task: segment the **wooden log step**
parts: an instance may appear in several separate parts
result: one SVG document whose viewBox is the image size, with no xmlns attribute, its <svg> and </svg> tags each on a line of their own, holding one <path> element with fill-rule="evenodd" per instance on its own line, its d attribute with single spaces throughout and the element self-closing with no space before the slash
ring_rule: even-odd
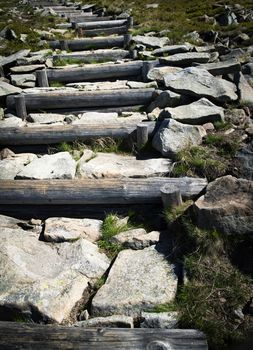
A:
<svg viewBox="0 0 253 350">
<path fill-rule="evenodd" d="M 69 49 L 73 51 L 78 51 L 88 49 L 86 50 L 95 49 L 99 49 L 117 47 L 123 47 L 127 46 L 130 40 L 128 36 L 126 35 L 124 36 L 113 36 L 103 37 L 91 38 L 83 39 L 65 40 L 65 42 L 68 48 Z M 50 48 L 55 49 L 61 49 L 62 46 L 60 40 L 56 40 L 54 41 L 50 41 L 49 44 Z"/>
<path fill-rule="evenodd" d="M 64 59 L 62 60 L 71 59 L 78 60 L 78 61 L 86 63 L 97 63 L 101 62 L 102 63 L 108 61 L 115 61 L 130 57 L 131 53 L 127 50 L 119 49 L 106 49 L 102 50 L 81 51 L 77 52 L 69 53 L 54 54 L 53 56 L 53 60 L 55 61 L 59 59 Z"/>
<path fill-rule="evenodd" d="M 65 350 L 69 349 L 90 350 L 116 350 L 120 349 L 124 350 L 131 349 L 139 350 L 148 349 L 199 350 L 208 350 L 206 338 L 202 332 L 194 330 L 172 329 L 127 329 L 121 328 L 89 329 L 73 327 L 18 323 L 10 322 L 0 322 L 0 347 L 7 350 L 20 349 L 32 349 L 37 350 L 41 349 L 54 350 L 58 349 Z"/>
<path fill-rule="evenodd" d="M 128 137 L 135 132 L 137 127 L 136 123 L 131 123 L 127 122 L 124 124 L 111 124 L 108 121 L 108 125 L 93 123 L 95 124 L 81 125 L 43 125 L 34 127 L 0 128 L 0 145 L 10 146 L 13 145 L 31 145 L 54 144 L 64 142 L 85 141 L 98 138 L 109 137 L 116 139 L 123 139 Z M 156 122 L 147 122 L 148 134 L 151 135 L 157 127 Z"/>
<path fill-rule="evenodd" d="M 91 14 L 89 15 L 85 13 L 86 14 L 74 15 L 69 15 L 68 17 L 68 21 L 72 23 L 85 22 L 92 22 L 104 20 L 105 21 L 114 19 L 113 18 L 113 16 L 108 16 L 98 17 L 98 15 L 96 14 Z"/>
<path fill-rule="evenodd" d="M 86 92 L 86 91 L 60 91 L 24 94 L 26 107 L 28 111 L 72 108 L 93 107 L 120 106 L 137 105 L 141 104 L 146 105 L 152 101 L 155 88 L 149 88 L 147 89 L 132 89 L 101 91 Z M 15 104 L 15 100 L 13 95 L 8 95 L 6 101 L 7 108 L 14 110 Z"/>
<path fill-rule="evenodd" d="M 81 204 L 85 205 L 94 204 L 144 204 L 157 203 L 161 204 L 161 199 L 160 188 L 164 185 L 172 185 L 179 188 L 183 198 L 192 198 L 196 196 L 206 187 L 207 183 L 206 179 L 185 177 L 179 178 L 153 177 L 155 178 L 133 179 L 135 178 L 123 179 L 92 179 L 58 180 L 0 180 L 0 204 L 28 204 L 39 205 L 48 204 L 52 205 L 65 204 Z"/>
<path fill-rule="evenodd" d="M 75 24 L 80 28 L 87 29 L 101 29 L 114 27 L 118 27 L 124 25 L 125 25 L 129 22 L 125 19 L 121 20 L 107 20 L 105 21 L 102 17 L 100 21 L 88 22 L 79 22 Z"/>
<path fill-rule="evenodd" d="M 105 35 L 123 35 L 127 33 L 128 31 L 128 27 L 126 26 L 120 26 L 122 27 L 117 27 L 101 29 L 95 29 L 89 30 L 78 29 L 79 37 L 83 36 L 86 37 L 91 37 Z M 79 31 L 81 30 L 81 32 Z"/>
<path fill-rule="evenodd" d="M 141 76 L 142 74 L 143 61 L 134 61 L 132 62 L 127 62 L 119 64 L 91 64 L 76 68 L 52 69 L 47 69 L 47 76 L 49 81 L 55 81 L 67 83 L 70 82 L 80 82 L 101 80 L 110 79 L 116 79 L 125 78 L 131 76 Z"/>
</svg>

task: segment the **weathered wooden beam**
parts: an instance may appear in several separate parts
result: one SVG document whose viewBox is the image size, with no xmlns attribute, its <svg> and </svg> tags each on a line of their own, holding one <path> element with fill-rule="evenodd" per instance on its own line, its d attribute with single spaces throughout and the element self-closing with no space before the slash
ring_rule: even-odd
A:
<svg viewBox="0 0 253 350">
<path fill-rule="evenodd" d="M 148 141 L 149 130 L 148 129 L 148 124 L 146 123 L 141 123 L 137 125 L 137 147 L 139 151 Z"/>
<path fill-rule="evenodd" d="M 142 104 L 147 106 L 152 100 L 155 89 L 151 88 L 147 89 L 129 89 L 119 90 L 97 91 L 77 91 L 79 92 L 65 91 L 44 92 L 38 93 L 24 94 L 26 107 L 28 111 L 37 110 L 43 110 L 58 109 L 71 108 L 94 107 L 119 106 L 136 105 Z M 7 108 L 14 109 L 15 104 L 13 95 L 8 95 L 6 101 Z"/>
<path fill-rule="evenodd" d="M 112 123 L 102 124 L 72 125 L 44 125 L 32 127 L 4 128 L 0 129 L 0 145 L 31 145 L 54 144 L 65 142 L 74 142 L 75 140 L 84 141 L 106 137 L 110 137 L 116 139 L 123 139 L 128 137 L 136 131 L 136 123 L 126 121 L 123 125 L 119 123 Z M 147 136 L 152 134 L 157 126 L 155 122 L 148 122 L 143 124 L 146 130 Z"/>
<path fill-rule="evenodd" d="M 19 94 L 19 95 L 14 96 L 14 100 L 16 112 L 17 116 L 23 120 L 25 120 L 27 117 L 27 112 L 25 99 L 23 94 Z"/>
<path fill-rule="evenodd" d="M 127 26 L 123 26 L 119 27 L 116 27 L 101 29 L 83 30 L 82 28 L 78 28 L 82 31 L 82 36 L 89 37 L 99 36 L 104 35 L 123 35 L 127 33 L 128 31 L 128 30 Z"/>
<path fill-rule="evenodd" d="M 105 328 L 89 329 L 73 327 L 31 324 L 8 322 L 0 322 L 0 347 L 7 350 L 20 349 L 48 350 L 57 349 L 65 350 L 69 349 L 90 350 L 114 350 L 116 349 L 127 350 L 131 349 L 140 350 L 146 349 L 151 350 L 159 349 L 188 350 L 207 350 L 208 348 L 205 335 L 201 332 L 194 330 L 172 329 L 143 329 Z"/>
<path fill-rule="evenodd" d="M 79 22 L 77 23 L 78 27 L 85 29 L 101 29 L 115 27 L 117 27 L 128 24 L 126 19 L 120 20 L 109 20 L 105 21 L 101 19 L 100 21 L 88 22 Z"/>
<path fill-rule="evenodd" d="M 175 186 L 171 186 L 163 185 L 160 190 L 161 194 L 161 196 L 164 208 L 166 209 L 176 207 L 182 205 L 182 201 L 181 192 L 179 188 Z"/>
<path fill-rule="evenodd" d="M 52 69 L 47 69 L 47 76 L 50 81 L 55 81 L 67 83 L 70 82 L 81 82 L 98 80 L 113 79 L 118 79 L 125 78 L 131 76 L 141 76 L 142 72 L 143 61 L 135 61 L 131 62 L 127 62 L 119 64 L 105 64 L 101 65 L 97 64 L 91 64 L 76 68 Z"/>
<path fill-rule="evenodd" d="M 97 14 L 86 13 L 84 14 L 76 15 L 72 15 L 68 16 L 68 21 L 72 23 L 73 22 L 82 22 L 87 21 L 85 22 L 92 21 L 101 21 L 101 17 L 100 16 L 99 18 Z M 105 20 L 110 20 L 114 17 L 110 16 L 106 16 L 108 17 L 102 17 Z"/>
<path fill-rule="evenodd" d="M 118 49 L 106 49 L 102 50 L 97 50 L 85 51 L 70 53 L 62 54 L 64 53 L 58 54 L 54 54 L 53 56 L 53 60 L 62 59 L 77 59 L 77 60 L 85 63 L 89 63 L 96 62 L 96 63 L 110 61 L 115 61 L 129 57 L 130 57 L 130 53 L 128 50 Z"/>
<path fill-rule="evenodd" d="M 42 69 L 44 70 L 40 70 L 36 71 L 37 83 L 39 87 L 49 87 L 48 76 L 47 78 L 47 73 L 46 69 Z"/>
<path fill-rule="evenodd" d="M 65 40 L 70 50 L 75 51 L 83 50 L 108 48 L 117 47 L 124 47 L 125 45 L 126 40 L 125 36 L 107 36 L 109 37 L 105 37 L 91 38 L 83 39 Z M 56 41 L 50 41 L 49 44 L 50 48 L 55 49 L 61 49 L 60 41 L 58 40 L 54 40 Z"/>
<path fill-rule="evenodd" d="M 155 177 L 154 178 L 104 179 L 86 179 L 64 180 L 0 180 L 0 204 L 29 204 L 38 205 L 49 204 L 51 205 L 64 204 L 130 204 L 161 203 L 160 187 L 165 184 L 175 186 L 179 188 L 184 198 L 191 198 L 196 196 L 206 187 L 207 183 L 206 179 L 196 178 L 177 178 Z"/>
</svg>

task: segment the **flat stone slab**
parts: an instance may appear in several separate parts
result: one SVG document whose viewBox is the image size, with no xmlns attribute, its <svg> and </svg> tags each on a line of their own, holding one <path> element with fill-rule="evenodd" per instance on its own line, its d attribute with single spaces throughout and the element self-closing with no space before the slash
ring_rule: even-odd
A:
<svg viewBox="0 0 253 350">
<path fill-rule="evenodd" d="M 204 124 L 209 122 L 213 122 L 220 121 L 224 120 L 224 109 L 215 105 L 206 98 L 201 99 L 188 105 L 179 106 L 174 108 L 165 108 L 165 110 L 161 112 L 160 116 L 167 118 L 172 118 L 183 123 L 190 124 Z"/>
<path fill-rule="evenodd" d="M 192 48 L 192 46 L 190 45 L 170 45 L 157 49 L 153 51 L 153 55 L 158 56 L 160 56 L 164 54 L 172 55 L 180 53 L 184 53 L 189 52 Z"/>
<path fill-rule="evenodd" d="M 9 156 L 4 159 L 0 160 L 0 179 L 5 179 L 14 180 L 18 173 L 24 169 L 25 165 L 29 164 L 29 163 L 34 160 L 38 158 L 35 154 L 27 153 L 15 154 L 13 156 Z"/>
<path fill-rule="evenodd" d="M 140 328 L 152 328 L 169 329 L 176 328 L 178 323 L 179 317 L 179 316 L 178 312 L 162 312 L 158 313 L 146 312 L 142 312 L 141 315 L 142 321 L 140 324 Z"/>
<path fill-rule="evenodd" d="M 135 249 L 135 250 L 139 249 L 143 249 L 150 246 L 158 243 L 160 238 L 160 232 L 156 231 L 153 231 L 149 233 L 147 233 L 145 229 L 141 228 L 136 228 L 138 229 L 134 229 L 122 232 L 114 236 L 110 239 L 111 242 L 117 244 L 124 246 L 126 248 Z"/>
<path fill-rule="evenodd" d="M 133 37 L 133 40 L 135 43 L 144 45 L 149 48 L 160 48 L 164 46 L 169 43 L 169 39 L 166 37 L 162 37 L 144 36 L 138 35 Z"/>
<path fill-rule="evenodd" d="M 22 127 L 26 125 L 26 122 L 24 121 L 20 118 L 14 116 L 12 117 L 6 118 L 2 120 L 0 120 L 0 128 L 3 128 Z"/>
<path fill-rule="evenodd" d="M 101 254 L 96 245 L 84 239 L 80 239 L 72 243 L 50 244 L 39 240 L 39 235 L 28 230 L 22 230 L 14 221 L 8 222 L 5 217 L 0 216 L 1 239 L 0 244 L 0 264 L 1 268 L 0 283 L 1 287 L 0 296 L 0 316 L 2 320 L 6 315 L 6 310 L 8 310 L 8 319 L 15 321 L 17 317 L 29 321 L 44 322 L 61 322 L 69 320 L 72 311 L 75 306 L 81 299 L 85 302 L 88 300 L 89 283 L 93 283 L 102 276 L 109 266 L 109 261 L 105 254 Z"/>
<path fill-rule="evenodd" d="M 36 80 L 36 76 L 34 74 L 30 73 L 31 74 L 11 74 L 11 81 L 13 85 L 23 88 L 27 87 L 30 88 L 35 87 Z"/>
<path fill-rule="evenodd" d="M 61 152 L 51 155 L 45 155 L 40 158 L 36 159 L 27 165 L 17 176 L 18 179 L 62 179 L 73 179 L 75 176 L 76 168 L 76 164 L 74 160 L 68 152 Z"/>
<path fill-rule="evenodd" d="M 253 235 L 253 182 L 245 179 L 238 179 L 229 175 L 217 179 L 214 181 L 208 184 L 206 194 L 200 197 L 194 204 L 194 210 L 196 214 L 198 226 L 210 230 L 216 230 L 221 233 L 229 235 L 233 234 L 238 235 L 246 234 Z"/>
<path fill-rule="evenodd" d="M 4 57 L 0 59 L 0 66 L 5 67 L 3 66 L 8 65 L 16 62 L 17 60 L 26 56 L 30 53 L 30 50 L 29 50 L 26 49 L 18 51 L 18 52 L 6 57 Z"/>
<path fill-rule="evenodd" d="M 78 322 L 74 325 L 77 327 L 92 328 L 134 328 L 134 322 L 133 317 L 129 316 L 121 315 L 111 315 L 113 316 L 101 317 L 97 317 L 93 318 L 83 321 Z"/>
<path fill-rule="evenodd" d="M 102 221 L 94 219 L 78 219 L 59 217 L 48 218 L 45 222 L 44 239 L 49 242 L 72 242 L 80 238 L 84 238 L 91 242 L 94 242 L 98 240 L 102 237 L 101 231 Z"/>
<path fill-rule="evenodd" d="M 17 94 L 23 92 L 21 91 L 23 90 L 18 87 L 16 87 L 3 81 L 0 81 L 0 97 L 4 97 L 9 95 L 12 94 Z"/>
<path fill-rule="evenodd" d="M 183 67 L 190 66 L 193 62 L 200 63 L 206 63 L 208 62 L 210 58 L 210 54 L 208 53 L 191 52 L 189 53 L 181 53 L 173 55 L 166 57 L 161 57 L 159 60 L 161 64 L 167 64 L 167 65 Z"/>
<path fill-rule="evenodd" d="M 202 143 L 202 137 L 206 135 L 205 129 L 201 126 L 195 126 L 181 123 L 173 119 L 165 119 L 162 123 L 158 131 L 154 136 L 152 143 L 153 147 L 158 151 L 162 153 L 163 156 L 168 157 L 175 157 L 177 153 L 187 147 L 192 146 L 196 146 Z"/>
<path fill-rule="evenodd" d="M 241 66 L 239 62 L 235 60 L 231 60 L 229 61 L 217 62 L 211 63 L 201 64 L 197 66 L 198 68 L 205 69 L 210 73 L 214 75 L 224 75 L 233 73 L 237 72 L 241 70 Z"/>
<path fill-rule="evenodd" d="M 116 153 L 97 153 L 97 155 L 93 158 L 87 162 L 83 161 L 82 160 L 78 162 L 78 176 L 82 178 L 103 178 L 142 177 L 146 177 L 159 176 L 167 174 L 170 170 L 172 165 L 170 161 L 162 158 L 142 160 L 138 160 L 133 156 L 114 154 Z"/>
<path fill-rule="evenodd" d="M 120 252 L 110 271 L 105 284 L 99 289 L 92 302 L 92 315 L 97 315 L 104 316 L 116 314 L 121 314 L 137 316 L 143 311 L 151 309 L 157 305 L 172 302 L 176 294 L 178 279 L 174 272 L 174 266 L 168 263 L 164 255 L 158 252 L 154 246 L 137 251 L 129 250 L 125 250 Z"/>
<path fill-rule="evenodd" d="M 10 70 L 13 73 L 29 73 L 33 72 L 37 70 L 40 70 L 46 67 L 45 66 L 44 64 L 35 64 L 33 65 L 29 65 L 19 66 L 11 67 Z"/>
<path fill-rule="evenodd" d="M 87 113 L 79 114 L 78 117 L 74 120 L 72 122 L 73 125 L 82 124 L 96 124 L 96 123 L 108 125 L 108 123 L 113 124 L 120 124 L 118 125 L 131 124 L 136 123 L 136 125 L 147 118 L 147 116 L 145 113 L 141 113 L 135 112 L 137 113 L 128 112 L 120 117 L 116 112 L 111 113 L 91 112 L 85 112 Z"/>
<path fill-rule="evenodd" d="M 30 113 L 28 117 L 28 119 L 30 122 L 42 124 L 49 124 L 61 122 L 64 122 L 66 115 L 59 114 L 53 113 Z"/>
<path fill-rule="evenodd" d="M 226 80 L 217 78 L 215 77 L 206 70 L 195 67 L 191 67 L 183 69 L 182 71 L 173 74 L 169 74 L 165 75 L 164 80 L 165 86 L 174 91 L 179 93 L 196 97 L 205 97 L 215 101 L 224 102 L 228 102 L 235 101 L 239 98 L 236 93 L 236 86 L 232 83 Z"/>
<path fill-rule="evenodd" d="M 160 67 L 155 67 L 148 71 L 147 78 L 150 80 L 155 80 L 159 82 L 163 82 L 165 75 L 168 74 L 180 72 L 182 69 L 183 68 L 167 66 L 164 66 Z"/>
</svg>

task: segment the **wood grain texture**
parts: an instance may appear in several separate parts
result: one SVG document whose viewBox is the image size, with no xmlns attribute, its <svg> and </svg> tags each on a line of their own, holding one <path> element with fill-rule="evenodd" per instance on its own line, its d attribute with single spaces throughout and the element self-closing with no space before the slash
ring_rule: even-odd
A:
<svg viewBox="0 0 253 350">
<path fill-rule="evenodd" d="M 74 51 L 94 49 L 99 49 L 117 47 L 124 47 L 125 39 L 124 41 L 124 36 L 109 36 L 107 37 L 100 37 L 94 38 L 80 39 L 66 40 L 67 43 L 70 50 Z M 50 48 L 55 49 L 60 49 L 60 43 L 59 39 L 54 41 L 50 41 L 49 44 Z"/>
<path fill-rule="evenodd" d="M 160 189 L 162 185 L 170 184 L 179 188 L 183 198 L 192 198 L 196 196 L 206 187 L 207 183 L 206 179 L 196 178 L 177 178 L 155 177 L 154 178 L 102 179 L 88 179 L 60 180 L 0 180 L 0 204 L 31 204 L 35 205 L 48 204 L 52 205 L 63 204 L 130 204 L 161 203 Z"/>
<path fill-rule="evenodd" d="M 152 101 L 155 88 L 149 88 L 147 89 L 132 89 L 97 91 L 81 91 L 73 92 L 60 90 L 60 92 L 42 92 L 38 93 L 24 94 L 27 111 L 36 110 L 43 110 L 71 108 L 96 107 L 122 106 L 133 105 L 147 105 Z M 14 109 L 15 104 L 13 95 L 8 95 L 6 101 L 7 108 Z"/>
<path fill-rule="evenodd" d="M 136 61 L 132 62 L 128 62 L 119 64 L 102 64 L 104 65 L 94 64 L 96 65 L 91 64 L 76 68 L 52 69 L 47 69 L 47 76 L 49 81 L 68 82 L 81 82 L 98 80 L 113 79 L 118 79 L 122 78 L 138 76 L 142 74 L 143 61 Z"/>
<path fill-rule="evenodd" d="M 116 27 L 100 29 L 83 30 L 83 36 L 87 37 L 91 37 L 105 35 L 111 35 L 115 34 L 120 35 L 126 34 L 128 31 L 128 27 L 126 26 L 119 26 L 121 27 Z"/>
<path fill-rule="evenodd" d="M 87 141 L 87 140 L 108 137 L 119 139 L 127 138 L 135 132 L 136 128 L 136 123 L 132 123 L 126 122 L 125 125 L 115 124 L 110 124 L 104 125 L 99 124 L 77 125 L 62 125 L 58 126 L 48 125 L 44 125 L 37 127 L 28 127 L 8 128 L 0 129 L 0 145 L 31 145 L 54 144 L 62 142 Z M 155 122 L 147 122 L 148 134 L 151 135 L 157 126 Z"/>
<path fill-rule="evenodd" d="M 167 344 L 167 349 L 179 350 L 208 350 L 206 338 L 202 332 L 194 330 L 186 330 L 176 329 L 172 330 L 154 329 L 126 329 L 120 328 L 106 329 L 100 328 L 96 329 L 92 329 L 58 326 L 53 326 L 4 322 L 0 322 L 0 347 L 7 350 L 19 349 L 28 350 L 46 350 L 57 349 L 62 350 L 69 349 L 92 350 L 110 350 L 114 349 L 127 350 L 131 349 L 138 350 L 143 350 L 166 349 L 162 347 L 154 347 L 158 344 Z"/>
</svg>

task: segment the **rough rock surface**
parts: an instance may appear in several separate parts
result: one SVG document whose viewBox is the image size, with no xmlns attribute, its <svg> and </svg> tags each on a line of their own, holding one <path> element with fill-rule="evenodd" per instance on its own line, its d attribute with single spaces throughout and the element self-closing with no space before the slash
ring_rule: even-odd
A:
<svg viewBox="0 0 253 350">
<path fill-rule="evenodd" d="M 206 134 L 205 129 L 201 126 L 194 126 L 186 124 L 183 124 L 173 119 L 165 119 L 162 123 L 156 134 L 154 136 L 152 143 L 153 147 L 158 151 L 162 153 L 163 156 L 168 157 L 173 157 L 181 150 L 187 147 L 191 146 L 195 146 L 201 144 L 203 138 Z"/>
<path fill-rule="evenodd" d="M 18 87 L 16 87 L 3 81 L 0 81 L 0 97 L 4 97 L 8 95 L 13 94 L 21 93 L 22 91 L 23 90 Z"/>
<path fill-rule="evenodd" d="M 253 234 L 253 181 L 242 179 L 238 179 L 229 175 L 217 179 L 208 185 L 206 194 L 202 196 L 195 202 L 194 207 L 197 217 L 198 225 L 203 228 L 217 231 L 226 234 L 234 234 L 238 235 L 243 234 Z"/>
<path fill-rule="evenodd" d="M 27 87 L 28 88 L 36 87 L 35 86 L 36 80 L 36 76 L 33 74 L 12 74 L 11 77 L 11 81 L 13 85 L 23 88 Z"/>
<path fill-rule="evenodd" d="M 74 160 L 68 152 L 61 152 L 51 155 L 45 155 L 35 160 L 30 163 L 18 174 L 17 178 L 28 179 L 73 179 L 75 176 L 76 168 L 76 164 Z"/>
<path fill-rule="evenodd" d="M 74 325 L 78 327 L 91 328 L 134 328 L 134 326 L 133 317 L 129 316 L 121 315 L 111 315 L 113 316 L 102 317 L 98 317 L 92 318 L 84 321 L 80 321 Z"/>
<path fill-rule="evenodd" d="M 18 173 L 24 169 L 25 165 L 29 164 L 32 161 L 37 159 L 37 157 L 35 154 L 27 153 L 15 154 L 13 156 L 9 156 L 4 159 L 0 160 L 0 179 L 5 179 L 14 180 Z"/>
<path fill-rule="evenodd" d="M 174 266 L 169 264 L 164 255 L 158 252 L 154 246 L 137 251 L 129 250 L 125 250 L 120 252 L 110 271 L 106 282 L 99 290 L 92 302 L 92 315 L 109 315 L 116 314 L 139 315 L 141 311 L 151 309 L 156 305 L 170 302 L 174 300 L 177 288 L 177 278 L 174 272 Z"/>
<path fill-rule="evenodd" d="M 29 116 L 29 121 L 34 123 L 47 124 L 55 123 L 59 122 L 63 122 L 66 116 L 61 114 L 51 113 L 30 113 Z"/>
<path fill-rule="evenodd" d="M 86 239 L 91 242 L 95 242 L 101 238 L 101 231 L 102 221 L 93 219 L 78 219 L 59 217 L 48 218 L 45 222 L 44 239 L 50 242 L 70 242 L 82 238 Z"/>
<path fill-rule="evenodd" d="M 182 68 L 176 67 L 167 66 L 164 66 L 160 67 L 155 67 L 149 70 L 147 77 L 150 80 L 155 80 L 159 82 L 162 82 L 166 74 L 173 74 L 182 71 Z"/>
<path fill-rule="evenodd" d="M 171 162 L 162 158 L 158 158 L 143 160 L 137 160 L 135 156 L 122 155 L 111 153 L 98 153 L 96 156 L 87 162 L 82 159 L 78 162 L 78 175 L 83 178 L 102 178 L 109 177 L 107 178 L 118 177 L 143 177 L 158 176 L 166 174 L 170 171 L 171 167 Z"/>
<path fill-rule="evenodd" d="M 73 243 L 50 244 L 39 240 L 39 234 L 23 230 L 12 221 L 7 225 L 5 220 L 0 219 L 1 234 L 0 249 L 0 265 L 1 269 L 0 282 L 1 287 L 0 294 L 0 319 L 5 320 L 11 320 L 18 316 L 30 320 L 56 322 L 60 323 L 69 318 L 72 310 L 75 306 L 77 302 L 86 297 L 89 289 L 89 281 L 94 282 L 103 275 L 109 265 L 109 259 L 103 254 L 99 253 L 97 246 L 87 240 L 81 239 Z"/>
<path fill-rule="evenodd" d="M 236 157 L 240 165 L 243 172 L 244 177 L 250 180 L 253 180 L 253 141 L 252 141 L 244 147 L 239 151 L 237 152 Z"/>
<path fill-rule="evenodd" d="M 236 86 L 232 83 L 223 79 L 217 78 L 215 77 L 206 70 L 194 67 L 189 67 L 177 73 L 173 74 L 167 74 L 164 78 L 165 86 L 174 91 L 178 93 L 184 94 L 196 97 L 205 97 L 215 101 L 224 102 L 234 101 L 238 99 L 236 92 Z"/>
<path fill-rule="evenodd" d="M 143 312 L 141 313 L 142 321 L 140 324 L 140 328 L 158 328 L 167 329 L 176 328 L 178 321 L 179 316 L 177 312 L 163 312 L 157 313 L 147 312 Z"/>
<path fill-rule="evenodd" d="M 22 127 L 26 125 L 26 123 L 20 118 L 13 116 L 12 117 L 6 118 L 0 121 L 0 128 L 7 128 L 18 127 Z"/>
<path fill-rule="evenodd" d="M 148 107 L 147 110 L 148 113 L 152 112 L 154 109 L 158 107 L 158 108 L 162 109 L 166 107 L 175 107 L 181 104 L 183 100 L 183 98 L 181 95 L 171 91 L 167 90 L 166 90 L 162 92 L 161 92 L 157 98 L 153 101 L 151 103 Z"/>
<path fill-rule="evenodd" d="M 164 54 L 173 55 L 175 54 L 188 52 L 191 50 L 192 46 L 190 45 L 167 45 L 169 46 L 165 46 L 160 49 L 157 49 L 153 51 L 153 53 L 155 56 L 159 56 Z"/>
<path fill-rule="evenodd" d="M 167 57 L 163 57 L 159 59 L 160 63 L 163 64 L 174 66 L 184 67 L 189 66 L 194 62 L 199 63 L 206 63 L 208 62 L 210 58 L 210 54 L 208 53 L 190 52 L 192 53 L 181 53 L 173 55 Z"/>
<path fill-rule="evenodd" d="M 138 35 L 133 38 L 133 40 L 138 44 L 142 44 L 149 48 L 160 48 L 164 46 L 169 43 L 169 39 L 166 37 L 162 37 L 144 36 Z"/>
<path fill-rule="evenodd" d="M 166 108 L 161 114 L 162 117 L 168 118 L 172 118 L 183 123 L 194 124 L 204 124 L 204 123 L 220 121 L 224 120 L 224 112 L 223 108 L 215 105 L 206 98 L 201 99 L 188 105 L 179 106 L 175 108 Z"/>
<path fill-rule="evenodd" d="M 134 229 L 122 232 L 116 235 L 111 238 L 111 242 L 117 244 L 123 245 L 124 247 L 137 250 L 138 249 L 143 249 L 150 246 L 155 244 L 159 242 L 160 236 L 160 232 L 156 231 L 153 231 L 149 233 L 147 233 L 145 229 L 139 228 L 140 229 Z"/>
</svg>

